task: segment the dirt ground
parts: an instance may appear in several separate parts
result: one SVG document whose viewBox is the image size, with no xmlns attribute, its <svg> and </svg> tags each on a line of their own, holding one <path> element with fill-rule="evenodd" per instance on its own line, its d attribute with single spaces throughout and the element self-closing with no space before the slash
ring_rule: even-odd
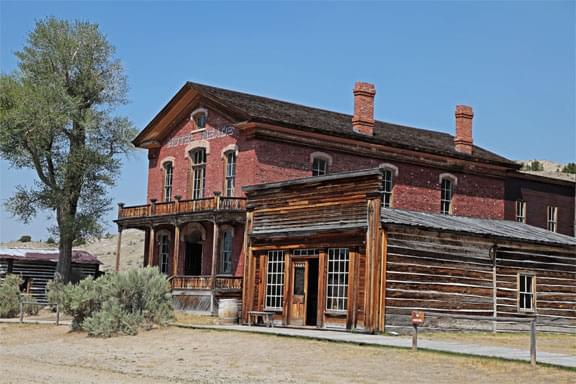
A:
<svg viewBox="0 0 576 384">
<path fill-rule="evenodd" d="M 416 353 L 406 350 L 360 346 L 241 333 L 173 328 L 158 329 L 131 336 L 102 339 L 89 338 L 83 333 L 72 333 L 64 326 L 0 324 L 0 383 L 57 383 L 62 384 L 83 383 L 292 383 L 381 383 L 385 382 L 438 383 L 575 383 L 576 372 L 547 367 L 532 368 L 527 364 L 456 356 L 420 351 Z"/>
</svg>

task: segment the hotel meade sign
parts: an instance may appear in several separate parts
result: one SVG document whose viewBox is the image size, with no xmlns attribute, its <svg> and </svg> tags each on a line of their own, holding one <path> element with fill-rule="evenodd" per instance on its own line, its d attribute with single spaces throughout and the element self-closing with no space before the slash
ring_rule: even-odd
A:
<svg viewBox="0 0 576 384">
<path fill-rule="evenodd" d="M 223 127 L 210 127 L 203 130 L 193 131 L 187 134 L 173 137 L 166 143 L 165 147 L 169 148 L 187 144 L 194 141 L 203 140 L 210 140 L 222 137 L 229 136 L 236 136 L 236 130 L 232 125 L 228 125 Z"/>
</svg>

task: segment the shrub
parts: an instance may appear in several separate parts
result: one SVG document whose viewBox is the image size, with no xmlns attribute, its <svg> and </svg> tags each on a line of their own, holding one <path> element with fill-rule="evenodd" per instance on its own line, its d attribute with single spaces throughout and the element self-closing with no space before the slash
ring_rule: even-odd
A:
<svg viewBox="0 0 576 384">
<path fill-rule="evenodd" d="M 32 239 L 30 235 L 22 235 L 18 241 L 21 242 L 31 242 Z"/>
<path fill-rule="evenodd" d="M 5 278 L 0 280 L 0 318 L 16 317 L 19 313 L 19 304 L 20 292 L 19 287 L 21 280 L 18 275 L 8 274 Z"/>
<path fill-rule="evenodd" d="M 37 315 L 40 309 L 41 305 L 37 303 L 36 299 L 30 294 L 20 294 L 20 299 L 25 302 L 27 302 L 23 304 L 23 310 L 25 314 L 30 315 Z"/>
<path fill-rule="evenodd" d="M 54 244 L 56 243 L 54 239 L 55 238 L 49 237 L 46 241 L 47 244 Z"/>
<path fill-rule="evenodd" d="M 170 286 L 165 276 L 155 268 L 141 268 L 125 272 L 107 274 L 95 280 L 88 278 L 76 285 L 54 282 L 49 284 L 49 300 L 60 304 L 63 312 L 73 316 L 73 329 L 82 329 L 88 332 L 90 336 L 108 337 L 120 334 L 132 335 L 137 333 L 139 328 L 149 329 L 155 325 L 165 325 L 173 316 L 173 310 L 170 303 Z"/>
</svg>

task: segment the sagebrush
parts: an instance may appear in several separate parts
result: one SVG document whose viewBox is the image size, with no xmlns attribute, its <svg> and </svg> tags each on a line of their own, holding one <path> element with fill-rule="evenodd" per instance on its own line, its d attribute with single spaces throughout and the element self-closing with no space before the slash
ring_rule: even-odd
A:
<svg viewBox="0 0 576 384">
<path fill-rule="evenodd" d="M 136 335 L 139 329 L 148 329 L 156 325 L 165 326 L 173 316 L 173 310 L 171 304 L 170 285 L 165 276 L 155 268 L 141 268 L 125 272 L 117 273 L 110 273 L 97 279 L 89 277 L 74 285 L 70 283 L 66 285 L 58 282 L 49 283 L 49 300 L 60 304 L 63 312 L 73 316 L 72 328 L 86 330 L 91 336 L 108 337 L 121 334 L 128 335 Z"/>
<path fill-rule="evenodd" d="M 19 302 L 20 292 L 19 287 L 21 280 L 19 275 L 9 274 L 4 278 L 0 280 L 0 318 L 5 318 L 16 317 L 19 312 Z"/>
</svg>

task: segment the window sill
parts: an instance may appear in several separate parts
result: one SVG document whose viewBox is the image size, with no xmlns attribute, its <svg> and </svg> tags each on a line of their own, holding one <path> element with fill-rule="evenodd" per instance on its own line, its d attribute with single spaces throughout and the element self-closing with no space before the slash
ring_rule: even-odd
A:
<svg viewBox="0 0 576 384">
<path fill-rule="evenodd" d="M 325 310 L 324 313 L 325 315 L 338 316 L 347 316 L 347 310 Z"/>
</svg>

